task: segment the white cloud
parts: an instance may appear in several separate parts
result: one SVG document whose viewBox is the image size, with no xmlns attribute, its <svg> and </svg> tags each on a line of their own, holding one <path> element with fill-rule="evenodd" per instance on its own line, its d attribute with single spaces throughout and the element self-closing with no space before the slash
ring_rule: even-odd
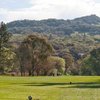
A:
<svg viewBox="0 0 100 100">
<path fill-rule="evenodd" d="M 97 2 L 97 0 L 32 0 L 28 1 L 33 5 L 31 7 L 22 9 L 14 10 L 10 10 L 2 8 L 0 8 L 0 15 L 2 19 L 3 20 L 7 22 L 10 21 L 24 19 L 39 19 L 37 20 L 51 18 L 66 19 L 70 19 L 75 18 L 81 16 L 93 14 L 98 14 L 96 15 L 100 16 L 100 2 Z"/>
</svg>

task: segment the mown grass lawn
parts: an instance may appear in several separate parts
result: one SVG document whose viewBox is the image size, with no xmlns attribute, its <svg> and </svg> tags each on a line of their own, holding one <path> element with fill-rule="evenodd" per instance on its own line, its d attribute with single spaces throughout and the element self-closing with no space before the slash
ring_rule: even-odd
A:
<svg viewBox="0 0 100 100">
<path fill-rule="evenodd" d="M 44 76 L 38 77 L 16 77 L 4 76 L 0 76 L 0 100 L 28 100 L 27 98 L 30 94 L 33 98 L 33 100 L 100 100 L 100 77 L 98 76 L 68 76 L 50 77 L 49 76 L 43 77 Z M 69 83 L 72 82 L 71 84 Z"/>
</svg>

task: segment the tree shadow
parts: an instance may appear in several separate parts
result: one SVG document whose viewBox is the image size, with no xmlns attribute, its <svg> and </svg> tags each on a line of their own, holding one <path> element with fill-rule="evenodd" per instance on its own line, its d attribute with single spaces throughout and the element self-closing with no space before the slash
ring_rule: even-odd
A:
<svg viewBox="0 0 100 100">
<path fill-rule="evenodd" d="M 93 83 L 87 83 L 83 82 L 85 83 L 76 83 L 76 84 L 65 87 L 59 87 L 62 88 L 92 88 L 90 89 L 96 88 L 100 88 L 100 83 L 95 83 L 97 82 Z"/>
<path fill-rule="evenodd" d="M 45 86 L 43 87 L 48 86 L 57 86 L 59 88 L 100 88 L 100 82 L 69 82 L 65 83 L 25 83 L 22 85 L 27 86 L 33 86 L 37 87 L 35 86 L 39 87 L 40 86 Z M 65 87 L 62 87 L 63 86 Z"/>
<path fill-rule="evenodd" d="M 43 86 L 41 87 L 50 86 L 56 86 L 56 88 L 92 88 L 90 89 L 95 88 L 100 88 L 100 80 L 98 80 L 94 82 L 29 82 L 25 83 L 27 82 L 17 83 L 10 83 L 13 85 L 14 84 L 24 86 L 29 86 L 39 87 Z"/>
<path fill-rule="evenodd" d="M 27 86 L 50 86 L 63 85 L 68 85 L 68 83 L 31 83 L 29 84 L 24 84 Z"/>
</svg>

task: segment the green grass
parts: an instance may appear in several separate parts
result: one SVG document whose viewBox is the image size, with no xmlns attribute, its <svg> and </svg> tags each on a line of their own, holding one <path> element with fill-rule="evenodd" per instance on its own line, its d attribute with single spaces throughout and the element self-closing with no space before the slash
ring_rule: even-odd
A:
<svg viewBox="0 0 100 100">
<path fill-rule="evenodd" d="M 33 98 L 33 100 L 100 100 L 100 77 L 98 76 L 68 76 L 50 77 L 48 76 L 44 77 L 16 77 L 4 76 L 0 76 L 0 100 L 27 100 L 27 98 L 30 94 Z M 72 84 L 69 84 L 69 82 L 72 82 Z"/>
</svg>

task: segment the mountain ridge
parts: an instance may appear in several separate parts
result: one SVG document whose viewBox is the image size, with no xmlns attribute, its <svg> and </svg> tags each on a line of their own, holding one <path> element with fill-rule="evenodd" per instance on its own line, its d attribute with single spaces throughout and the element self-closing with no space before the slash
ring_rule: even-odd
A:
<svg viewBox="0 0 100 100">
<path fill-rule="evenodd" d="M 100 17 L 99 17 L 95 15 L 91 15 L 89 16 L 85 16 L 73 19 L 73 20 L 56 19 L 52 19 L 36 20 L 21 20 L 15 21 L 8 23 L 7 22 L 8 31 L 12 32 L 10 33 L 15 33 L 20 34 L 37 32 L 40 33 L 46 33 L 61 34 L 65 34 L 70 35 L 72 33 L 77 32 L 75 31 L 82 33 L 87 32 L 85 33 L 96 34 L 100 34 Z"/>
</svg>

